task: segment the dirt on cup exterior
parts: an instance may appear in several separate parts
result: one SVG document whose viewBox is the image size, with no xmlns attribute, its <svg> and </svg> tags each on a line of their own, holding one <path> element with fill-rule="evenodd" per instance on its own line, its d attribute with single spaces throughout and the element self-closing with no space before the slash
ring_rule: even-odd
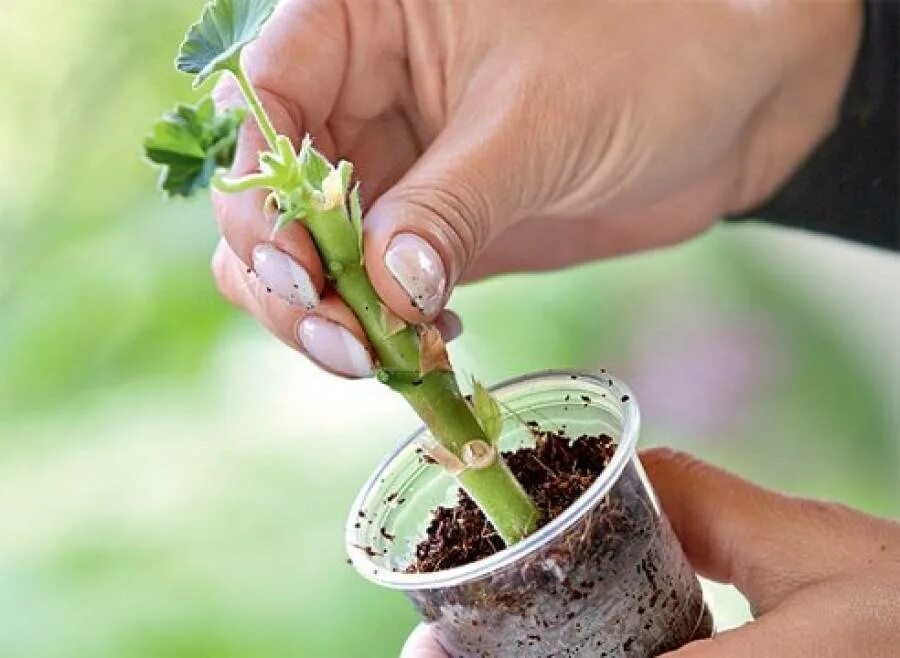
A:
<svg viewBox="0 0 900 658">
<path fill-rule="evenodd" d="M 713 624 L 698 584 L 665 517 L 658 514 L 635 473 L 627 470 L 618 484 L 598 505 L 560 535 L 513 566 L 456 587 L 411 592 L 410 596 L 452 658 L 515 656 L 521 658 L 552 656 L 652 657 L 712 634 Z M 617 447 L 613 439 L 606 435 L 569 438 L 564 431 L 543 431 L 533 422 L 534 445 L 501 455 L 543 514 L 540 528 L 559 516 L 585 493 L 609 464 Z M 505 546 L 488 521 L 464 491 L 458 490 L 456 506 L 436 508 L 406 572 L 430 573 L 468 564 L 500 552 Z"/>
</svg>

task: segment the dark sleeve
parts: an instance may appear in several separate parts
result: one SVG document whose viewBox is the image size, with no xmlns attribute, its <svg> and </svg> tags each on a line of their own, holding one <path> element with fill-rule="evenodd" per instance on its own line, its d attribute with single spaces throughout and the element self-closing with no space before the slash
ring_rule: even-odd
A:
<svg viewBox="0 0 900 658">
<path fill-rule="evenodd" d="M 887 248 L 900 249 L 900 148 L 898 91 L 900 87 L 898 39 L 900 32 L 900 0 L 867 0 L 864 37 L 843 102 L 840 121 L 833 133 L 821 143 L 809 158 L 777 194 L 764 204 L 733 219 L 758 219 L 787 226 L 803 228 Z"/>
</svg>

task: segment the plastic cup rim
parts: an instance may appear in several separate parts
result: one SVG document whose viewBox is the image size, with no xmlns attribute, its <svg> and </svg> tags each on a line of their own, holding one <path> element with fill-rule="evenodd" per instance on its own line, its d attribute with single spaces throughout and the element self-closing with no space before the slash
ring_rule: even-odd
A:
<svg viewBox="0 0 900 658">
<path fill-rule="evenodd" d="M 635 456 L 640 424 L 640 412 L 632 392 L 622 381 L 610 374 L 571 370 L 544 370 L 510 379 L 491 387 L 492 391 L 564 378 L 584 381 L 616 393 L 618 397 L 629 396 L 622 408 L 622 428 L 614 454 L 608 466 L 592 485 L 566 511 L 549 523 L 516 544 L 490 556 L 465 565 L 430 573 L 409 573 L 392 571 L 375 562 L 366 552 L 355 543 L 358 533 L 354 526 L 358 521 L 358 510 L 363 508 L 368 497 L 391 466 L 426 429 L 423 425 L 403 441 L 378 465 L 361 489 L 353 503 L 345 527 L 345 541 L 347 553 L 355 569 L 365 578 L 381 586 L 405 591 L 454 587 L 479 579 L 521 560 L 560 536 L 595 506 L 596 502 L 609 493 L 631 459 Z"/>
</svg>

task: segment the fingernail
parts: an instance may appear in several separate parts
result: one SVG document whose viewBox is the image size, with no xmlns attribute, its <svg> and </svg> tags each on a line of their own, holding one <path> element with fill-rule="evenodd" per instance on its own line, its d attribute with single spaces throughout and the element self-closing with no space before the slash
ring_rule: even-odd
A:
<svg viewBox="0 0 900 658">
<path fill-rule="evenodd" d="M 252 252 L 253 269 L 263 284 L 267 289 L 293 305 L 302 306 L 310 309 L 318 305 L 320 299 L 311 278 L 305 269 L 297 263 L 287 254 L 268 244 L 263 243 L 255 246 Z"/>
<path fill-rule="evenodd" d="M 311 358 L 329 370 L 351 377 L 366 377 L 372 374 L 372 361 L 366 349 L 347 329 L 325 318 L 311 315 L 306 317 L 299 322 L 297 329 L 297 337 L 301 345 Z"/>
<path fill-rule="evenodd" d="M 385 254 L 385 264 L 397 282 L 409 295 L 414 306 L 420 309 L 424 315 L 431 317 L 441 309 L 446 286 L 446 276 L 444 266 L 439 255 L 432 246 L 419 236 L 409 233 L 400 233 L 392 239 Z"/>
</svg>

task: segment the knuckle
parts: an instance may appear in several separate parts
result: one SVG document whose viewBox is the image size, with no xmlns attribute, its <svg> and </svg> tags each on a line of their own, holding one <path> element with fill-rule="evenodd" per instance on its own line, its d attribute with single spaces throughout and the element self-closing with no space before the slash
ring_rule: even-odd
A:
<svg viewBox="0 0 900 658">
<path fill-rule="evenodd" d="M 404 189 L 401 194 L 400 202 L 416 209 L 429 218 L 430 227 L 438 233 L 438 237 L 451 247 L 458 262 L 465 266 L 472 262 L 481 248 L 487 244 L 491 234 L 491 218 L 493 214 L 487 195 L 461 177 L 446 178 L 432 185 L 427 181 L 420 181 L 415 185 Z"/>
<path fill-rule="evenodd" d="M 811 526 L 828 527 L 842 527 L 852 524 L 853 514 L 838 504 L 815 499 L 786 497 L 785 502 L 789 509 L 797 518 L 802 519 Z"/>
<path fill-rule="evenodd" d="M 802 519 L 811 526 L 819 528 L 824 534 L 831 532 L 847 533 L 857 536 L 864 534 L 870 518 L 862 515 L 857 511 L 838 503 L 806 498 L 787 498 L 788 504 L 793 505 L 793 511 L 797 518 Z"/>
<path fill-rule="evenodd" d="M 660 468 L 670 470 L 688 472 L 704 468 L 705 465 L 698 459 L 690 454 L 673 449 L 669 447 L 655 447 L 641 451 L 641 459 L 647 468 L 653 470 Z"/>
</svg>

